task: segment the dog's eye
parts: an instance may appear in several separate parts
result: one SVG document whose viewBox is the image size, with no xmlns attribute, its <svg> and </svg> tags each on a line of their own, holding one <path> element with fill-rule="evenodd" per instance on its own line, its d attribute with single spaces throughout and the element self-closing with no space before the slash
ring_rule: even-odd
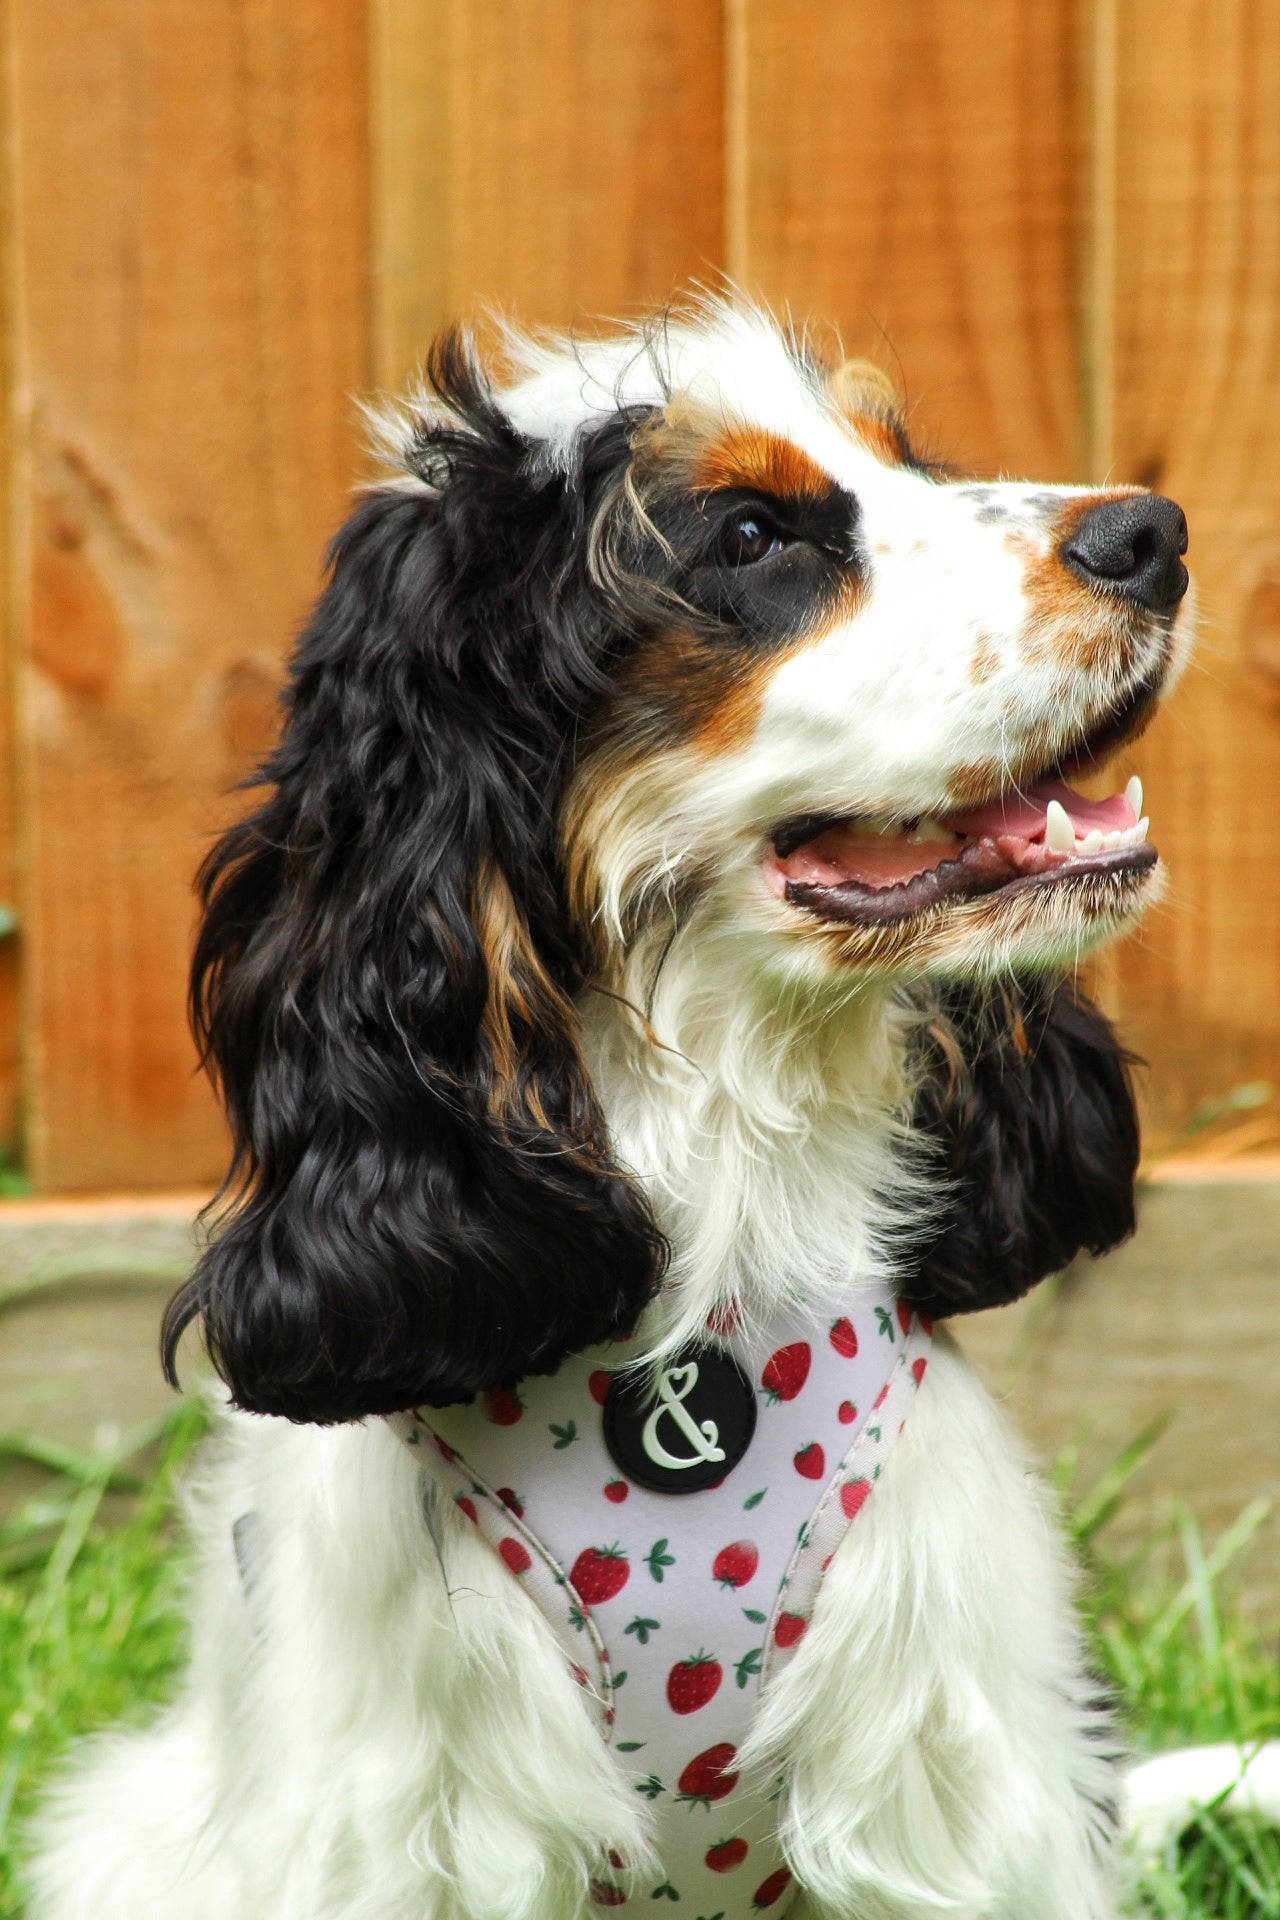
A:
<svg viewBox="0 0 1280 1920">
<path fill-rule="evenodd" d="M 753 509 L 740 512 L 727 522 L 721 534 L 721 549 L 724 561 L 732 567 L 753 565 L 781 551 L 784 541 L 777 528 L 759 511 Z"/>
</svg>

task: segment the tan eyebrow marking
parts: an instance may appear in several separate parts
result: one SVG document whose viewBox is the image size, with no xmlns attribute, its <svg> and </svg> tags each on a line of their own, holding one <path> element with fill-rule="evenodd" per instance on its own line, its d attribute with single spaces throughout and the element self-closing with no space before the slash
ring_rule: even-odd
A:
<svg viewBox="0 0 1280 1920">
<path fill-rule="evenodd" d="M 693 487 L 710 491 L 735 487 L 745 487 L 786 498 L 825 499 L 838 490 L 838 481 L 803 449 L 783 436 L 761 428 L 746 426 L 731 429 L 700 447 L 692 463 L 690 477 Z"/>
</svg>

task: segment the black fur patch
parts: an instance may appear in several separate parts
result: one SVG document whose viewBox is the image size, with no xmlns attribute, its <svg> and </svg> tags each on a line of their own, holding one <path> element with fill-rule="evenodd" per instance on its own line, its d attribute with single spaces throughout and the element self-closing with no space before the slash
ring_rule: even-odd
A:
<svg viewBox="0 0 1280 1920">
<path fill-rule="evenodd" d="M 984 990 L 953 985 L 944 990 L 925 1036 L 927 1076 L 917 1102 L 916 1124 L 937 1140 L 948 1193 L 937 1219 L 905 1257 L 898 1291 L 917 1310 L 940 1317 L 1017 1300 L 1043 1278 L 1066 1267 L 1080 1250 L 1103 1254 L 1134 1232 L 1139 1134 L 1130 1073 L 1133 1064 L 1103 1016 L 1068 984 L 1040 983 Z"/>
<path fill-rule="evenodd" d="M 552 1371 L 566 1353 L 630 1330 L 661 1276 L 666 1252 L 640 1190 L 611 1163 L 595 1095 L 579 1058 L 567 999 L 581 975 L 553 850 L 557 803 L 578 718 L 605 683 L 604 655 L 617 627 L 586 575 L 584 529 L 628 442 L 598 435 L 573 478 L 545 473 L 492 401 L 465 349 L 448 336 L 434 354 L 430 375 L 451 416 L 425 433 L 412 461 L 433 491 L 378 491 L 364 498 L 332 546 L 330 580 L 292 661 L 282 740 L 256 781 L 268 796 L 215 847 L 200 876 L 205 913 L 192 968 L 192 1018 L 233 1127 L 235 1204 L 164 1320 L 163 1352 L 171 1378 L 180 1331 L 198 1312 L 212 1357 L 241 1407 L 322 1423 L 461 1397 L 524 1373 Z M 495 901 L 510 958 L 494 967 L 483 924 Z M 509 1045 L 494 1044 L 494 995 Z"/>
</svg>

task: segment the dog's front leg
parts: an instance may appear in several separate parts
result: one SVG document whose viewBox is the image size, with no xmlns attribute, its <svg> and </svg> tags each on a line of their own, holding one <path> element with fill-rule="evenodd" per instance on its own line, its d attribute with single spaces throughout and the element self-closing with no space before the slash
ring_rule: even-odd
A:
<svg viewBox="0 0 1280 1920">
<path fill-rule="evenodd" d="M 1100 1920 L 1112 1911 L 1110 1861 L 1118 1749 L 1084 1665 L 1065 1558 L 1057 1545 L 1045 1495 L 1028 1471 L 1017 1444 L 959 1352 L 940 1337 L 918 1402 L 872 1496 L 832 1561 L 805 1644 L 766 1701 L 754 1747 L 790 1779 L 784 1833 L 789 1857 L 814 1917 L 866 1920 Z"/>
<path fill-rule="evenodd" d="M 198 1473 L 193 1518 L 198 1559 L 192 1665 L 180 1699 L 153 1727 L 92 1743 L 46 1806 L 32 1882 L 35 1920 L 570 1920 L 593 1911 L 589 1888 L 611 1849 L 638 1858 L 644 1845 L 644 1803 L 626 1789 L 543 1620 L 489 1547 L 380 1421 L 319 1432 L 272 1420 L 230 1418 Z"/>
</svg>

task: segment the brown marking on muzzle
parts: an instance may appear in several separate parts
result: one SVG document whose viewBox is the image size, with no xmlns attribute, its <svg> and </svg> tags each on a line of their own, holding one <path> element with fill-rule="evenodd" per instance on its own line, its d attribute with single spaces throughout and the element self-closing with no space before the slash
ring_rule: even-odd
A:
<svg viewBox="0 0 1280 1920">
<path fill-rule="evenodd" d="M 1022 641 L 1022 656 L 1031 664 L 1046 663 L 1087 672 L 1124 670 L 1131 664 L 1135 641 L 1144 630 L 1144 614 L 1115 595 L 1094 590 L 1061 559 L 1061 550 L 1087 513 L 1102 503 L 1135 491 L 1125 487 L 1076 496 L 1064 501 L 1060 510 L 1047 522 L 1043 539 L 1015 529 L 1003 535 L 1004 549 L 1021 564 L 1023 589 L 1029 608 Z"/>
</svg>

